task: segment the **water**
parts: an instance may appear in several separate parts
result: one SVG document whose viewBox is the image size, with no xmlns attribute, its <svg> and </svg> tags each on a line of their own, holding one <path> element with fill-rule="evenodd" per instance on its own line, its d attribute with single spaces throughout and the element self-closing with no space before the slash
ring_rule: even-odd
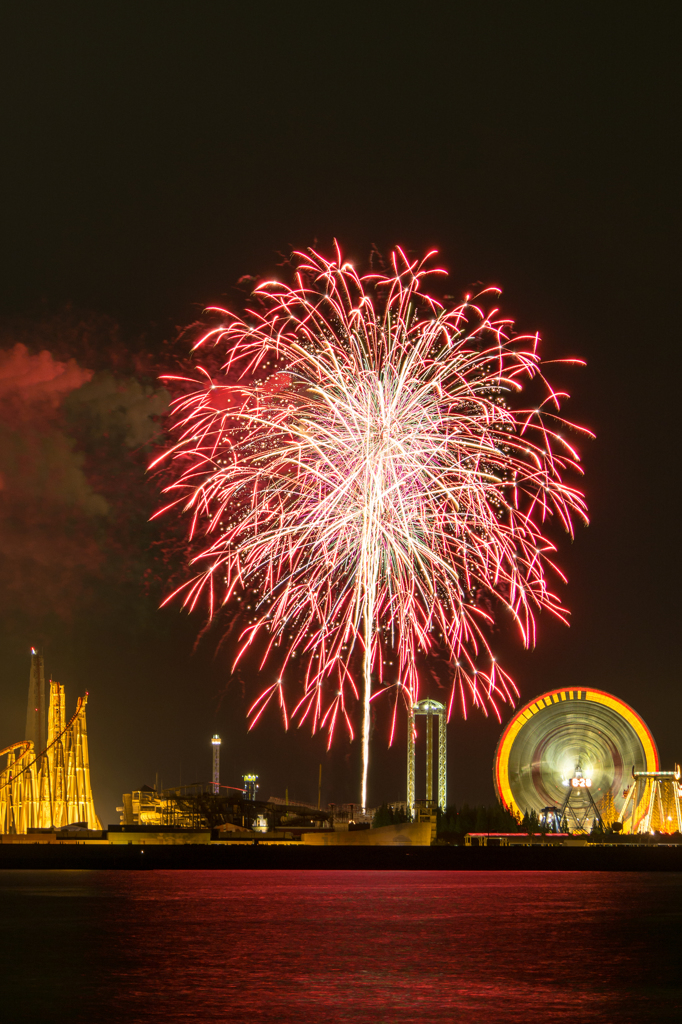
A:
<svg viewBox="0 0 682 1024">
<path fill-rule="evenodd" d="M 356 1024 L 431 1022 L 616 1024 L 682 1020 L 682 986 L 677 971 L 682 908 L 682 874 L 512 872 L 174 871 L 1 871 L 0 876 L 0 1004 L 3 1020 L 135 1024 L 189 1022 L 352 1022 Z"/>
</svg>

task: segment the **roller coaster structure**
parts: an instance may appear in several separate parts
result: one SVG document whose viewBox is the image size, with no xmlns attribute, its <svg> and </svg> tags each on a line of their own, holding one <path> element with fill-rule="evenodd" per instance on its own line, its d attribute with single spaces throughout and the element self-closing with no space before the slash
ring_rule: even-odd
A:
<svg viewBox="0 0 682 1024">
<path fill-rule="evenodd" d="M 43 749 L 37 748 L 33 738 L 19 741 L 0 751 L 0 757 L 7 756 L 6 766 L 0 773 L 0 834 L 22 834 L 33 828 L 60 828 L 70 824 L 79 823 L 91 829 L 102 829 L 94 805 L 90 777 L 86 717 L 87 693 L 78 699 L 75 713 L 67 722 L 65 714 L 65 688 L 61 683 L 50 681 L 46 744 Z M 39 699 L 41 682 L 44 696 L 44 670 L 42 657 L 32 650 L 27 731 L 37 737 L 44 736 L 44 710 Z"/>
</svg>

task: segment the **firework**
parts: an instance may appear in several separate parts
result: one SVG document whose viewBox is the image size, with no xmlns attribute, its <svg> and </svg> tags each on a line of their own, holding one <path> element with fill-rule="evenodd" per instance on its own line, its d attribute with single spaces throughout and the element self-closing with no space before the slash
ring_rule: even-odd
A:
<svg viewBox="0 0 682 1024">
<path fill-rule="evenodd" d="M 215 309 L 194 350 L 202 361 L 193 377 L 166 378 L 176 391 L 171 429 L 174 443 L 154 464 L 167 460 L 169 508 L 189 515 L 195 574 L 179 589 L 191 609 L 206 597 L 210 615 L 241 600 L 242 628 L 235 664 L 255 645 L 264 667 L 277 661 L 277 668 L 249 711 L 253 726 L 274 698 L 287 724 L 290 716 L 332 733 L 344 721 L 352 738 L 352 706 L 362 706 L 362 804 L 366 806 L 371 702 L 379 694 L 394 694 L 391 736 L 399 703 L 418 700 L 421 663 L 436 656 L 448 660 L 451 712 L 455 700 L 494 707 L 517 690 L 494 658 L 488 641 L 495 615 L 510 614 L 526 647 L 534 642 L 536 614 L 543 608 L 563 619 L 566 613 L 546 582 L 555 549 L 544 528 L 553 516 L 570 532 L 586 511 L 581 492 L 563 480 L 569 471 L 580 471 L 579 456 L 563 434 L 572 426 L 560 417 L 560 395 L 542 375 L 538 337 L 514 335 L 513 324 L 482 304 L 496 300 L 497 288 L 458 303 L 434 299 L 426 290 L 434 253 L 413 262 L 398 248 L 386 272 L 359 274 L 337 251 L 332 260 L 313 252 L 293 254 L 294 283 L 262 282 L 245 314 Z M 295 677 L 302 687 L 294 707 L 288 708 L 283 679 Z M 523 389 L 537 397 L 523 402 Z"/>
</svg>

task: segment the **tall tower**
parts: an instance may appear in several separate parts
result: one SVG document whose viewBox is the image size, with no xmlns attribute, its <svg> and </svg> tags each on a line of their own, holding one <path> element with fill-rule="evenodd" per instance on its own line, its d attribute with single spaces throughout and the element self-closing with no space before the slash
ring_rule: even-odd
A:
<svg viewBox="0 0 682 1024">
<path fill-rule="evenodd" d="M 211 741 L 213 750 L 213 764 L 212 785 L 214 794 L 219 794 L 220 784 L 220 755 L 221 739 L 218 734 L 215 733 Z"/>
<path fill-rule="evenodd" d="M 43 657 L 32 647 L 28 697 L 25 739 L 32 741 L 34 745 L 35 756 L 41 754 L 45 749 L 47 744 L 46 731 L 46 713 L 44 663 Z"/>
<path fill-rule="evenodd" d="M 426 801 L 430 807 L 435 802 L 441 809 L 445 809 L 446 801 L 446 709 L 443 704 L 432 699 L 424 699 L 414 704 L 408 711 L 407 806 L 414 812 L 416 794 L 415 790 L 416 770 L 416 758 L 415 741 L 416 737 L 415 720 L 417 716 L 426 716 Z M 434 763 L 433 718 L 438 717 L 437 801 L 433 800 L 433 774 Z"/>
</svg>

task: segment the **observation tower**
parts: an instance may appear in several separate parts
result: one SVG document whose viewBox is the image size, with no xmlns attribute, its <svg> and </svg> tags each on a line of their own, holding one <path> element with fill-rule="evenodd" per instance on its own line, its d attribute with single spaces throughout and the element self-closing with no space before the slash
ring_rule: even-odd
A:
<svg viewBox="0 0 682 1024">
<path fill-rule="evenodd" d="M 532 810 L 547 818 L 552 810 L 565 819 L 569 828 L 584 832 L 603 819 L 605 825 L 621 819 L 629 796 L 630 809 L 624 824 L 624 831 L 637 832 L 647 812 L 647 795 L 640 786 L 636 795 L 632 792 L 633 773 L 658 773 L 659 756 L 651 733 L 641 717 L 621 699 L 602 691 L 592 689 L 550 690 L 516 712 L 504 730 L 495 754 L 493 773 L 497 796 L 508 809 L 519 815 Z"/>
<path fill-rule="evenodd" d="M 220 790 L 220 757 L 221 739 L 218 734 L 214 734 L 211 741 L 212 747 L 212 785 L 214 794 L 219 794 Z"/>
<path fill-rule="evenodd" d="M 433 726 L 434 718 L 438 718 L 437 804 L 444 811 L 446 803 L 446 707 L 440 702 L 427 698 L 414 704 L 408 713 L 407 760 L 407 806 L 414 812 L 416 799 L 416 728 L 415 721 L 417 716 L 426 716 L 426 802 L 430 807 L 433 803 L 433 759 L 434 749 Z"/>
</svg>

